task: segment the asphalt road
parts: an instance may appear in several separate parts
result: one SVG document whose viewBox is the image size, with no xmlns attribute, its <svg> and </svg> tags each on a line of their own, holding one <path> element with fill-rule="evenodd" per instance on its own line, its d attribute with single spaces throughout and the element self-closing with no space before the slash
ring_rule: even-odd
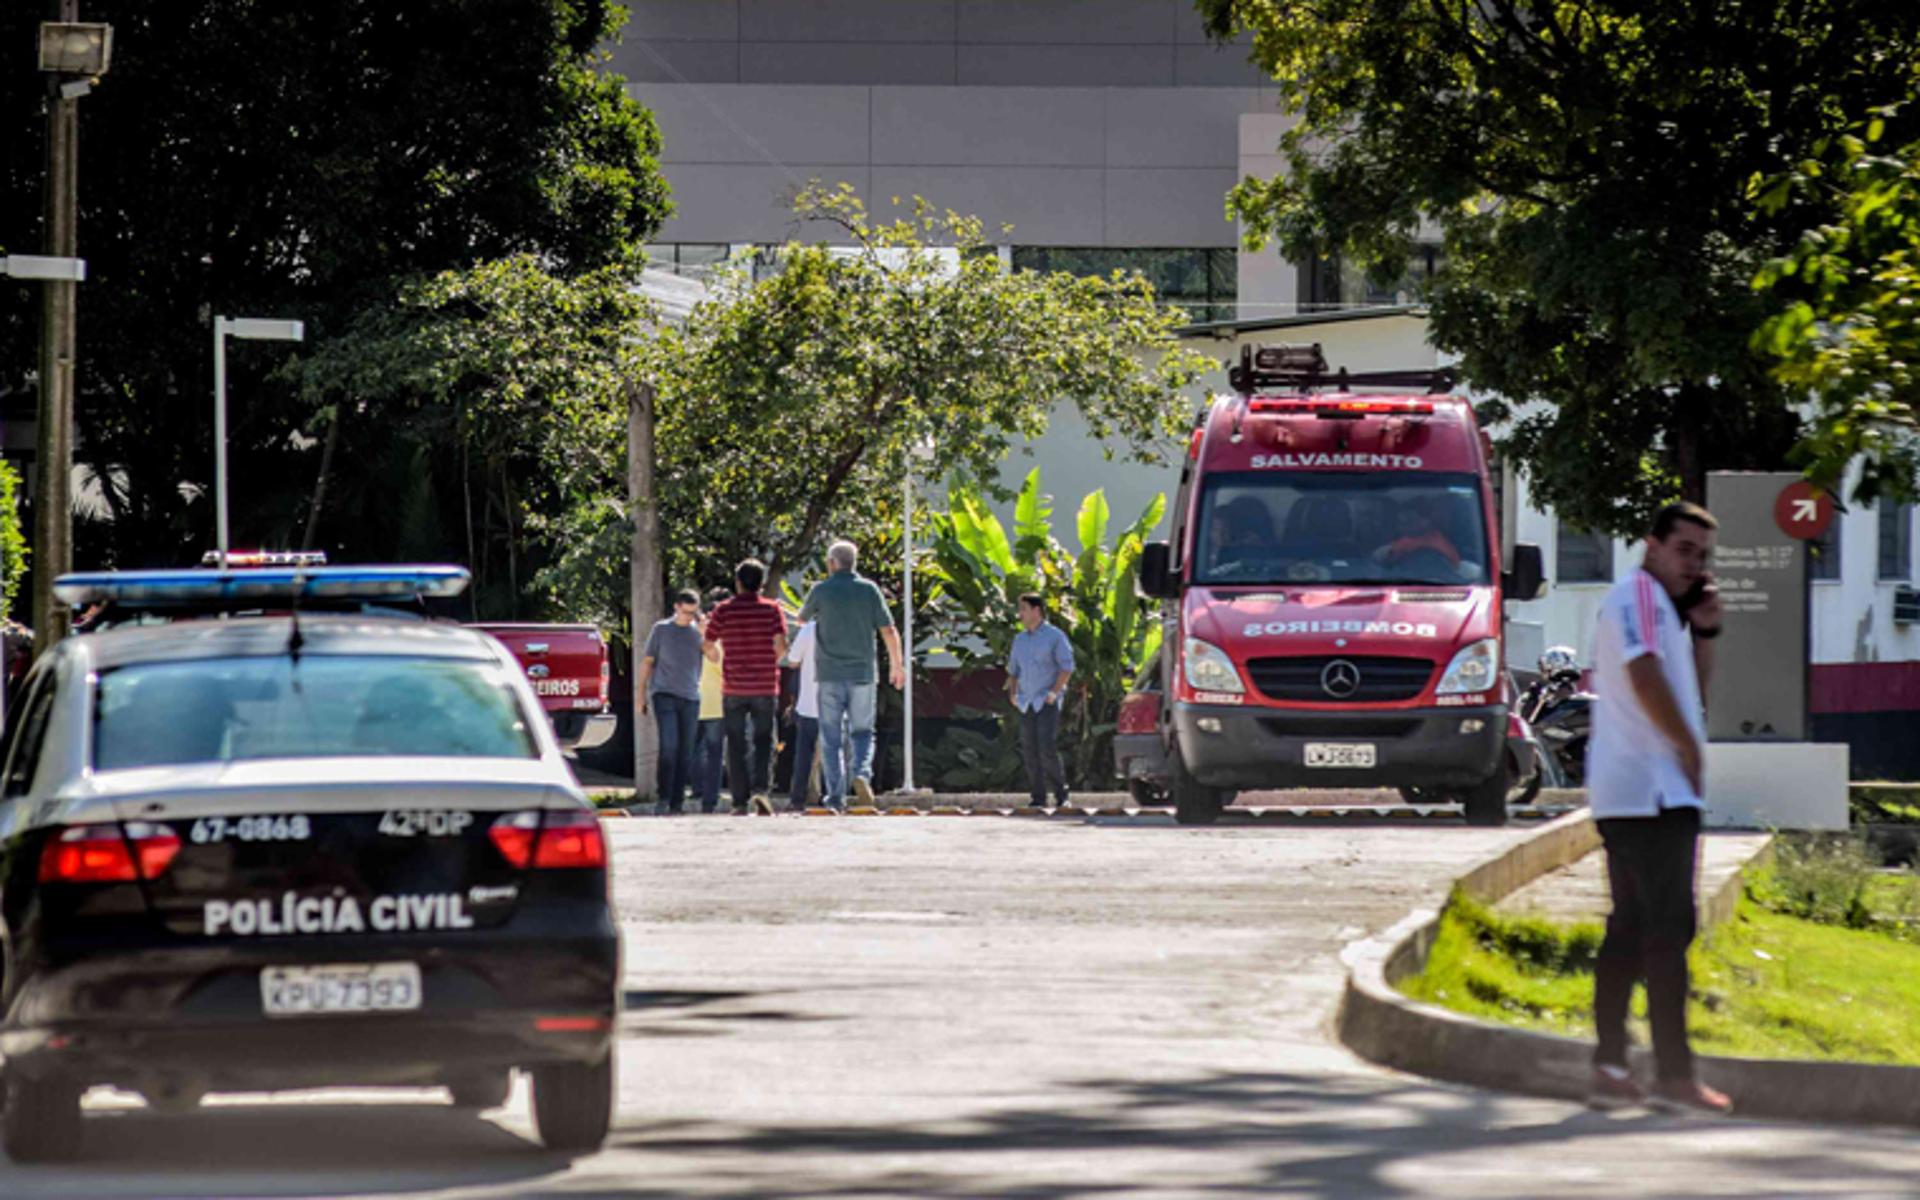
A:
<svg viewBox="0 0 1920 1200">
<path fill-rule="evenodd" d="M 1396 921 L 1475 858 L 1523 832 L 1470 830 L 1455 823 L 1342 824 L 1319 821 L 1207 829 L 986 818 L 632 820 L 615 825 L 618 906 L 627 934 L 628 1015 L 620 1054 L 622 1109 L 607 1151 L 571 1163 L 534 1147 L 523 1091 L 489 1119 L 458 1114 L 427 1093 L 223 1099 L 197 1115 L 163 1116 L 109 1096 L 94 1099 L 83 1166 L 0 1170 L 0 1197 L 411 1195 L 506 1197 L 1425 1195 L 1476 1196 L 1913 1194 L 1916 1139 L 1908 1133 L 1592 1114 L 1573 1106 L 1432 1084 L 1359 1063 L 1327 1036 L 1343 943 Z"/>
</svg>

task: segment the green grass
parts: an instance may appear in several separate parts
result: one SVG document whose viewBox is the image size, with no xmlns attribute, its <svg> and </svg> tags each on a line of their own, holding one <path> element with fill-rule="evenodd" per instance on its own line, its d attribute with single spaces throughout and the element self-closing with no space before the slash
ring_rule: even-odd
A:
<svg viewBox="0 0 1920 1200">
<path fill-rule="evenodd" d="M 1705 1053 L 1769 1058 L 1830 1059 L 1920 1065 L 1920 944 L 1870 929 L 1847 928 L 1776 913 L 1744 898 L 1734 919 L 1696 943 L 1691 957 L 1693 988 L 1689 1017 L 1694 1048 Z M 1601 932 L 1597 925 L 1562 926 L 1534 918 L 1507 917 L 1457 895 L 1447 910 L 1426 971 L 1401 983 L 1405 993 L 1473 1016 L 1566 1035 L 1591 1037 L 1592 963 Z M 1638 1041 L 1647 1041 L 1643 994 L 1636 992 L 1633 1020 Z"/>
</svg>

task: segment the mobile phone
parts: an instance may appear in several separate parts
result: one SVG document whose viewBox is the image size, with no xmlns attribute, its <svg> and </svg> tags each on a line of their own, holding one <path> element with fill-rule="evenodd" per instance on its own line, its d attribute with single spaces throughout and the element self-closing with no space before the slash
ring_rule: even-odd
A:
<svg viewBox="0 0 1920 1200">
<path fill-rule="evenodd" d="M 1705 599 L 1714 585 L 1713 576 L 1709 573 L 1703 573 L 1688 590 L 1674 600 L 1676 608 L 1683 616 Z"/>
</svg>

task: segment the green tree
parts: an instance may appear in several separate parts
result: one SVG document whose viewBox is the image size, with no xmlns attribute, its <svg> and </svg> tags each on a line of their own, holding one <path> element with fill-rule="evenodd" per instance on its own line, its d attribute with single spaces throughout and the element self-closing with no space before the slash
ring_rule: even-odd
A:
<svg viewBox="0 0 1920 1200">
<path fill-rule="evenodd" d="M 1385 280 L 1400 274 L 1416 241 L 1437 231 L 1445 256 L 1430 291 L 1432 341 L 1460 357 L 1468 381 L 1505 399 L 1487 404 L 1486 416 L 1514 418 L 1504 443 L 1529 475 L 1536 496 L 1578 525 L 1621 532 L 1637 529 L 1649 506 L 1680 491 L 1698 495 L 1708 469 L 1778 466 L 1801 433 L 1793 395 L 1749 344 L 1768 307 L 1749 285 L 1761 262 L 1787 251 L 1811 222 L 1804 202 L 1756 209 L 1751 183 L 1789 170 L 1854 115 L 1905 96 L 1920 43 L 1920 5 L 1848 0 L 1197 0 L 1215 34 L 1250 30 L 1256 59 L 1278 79 L 1283 105 L 1299 115 L 1282 148 L 1290 169 L 1278 180 L 1244 180 L 1228 202 L 1255 244 L 1274 238 L 1291 257 L 1346 256 Z M 1902 116 L 1896 142 L 1910 140 L 1912 119 Z"/>
<path fill-rule="evenodd" d="M 914 201 L 910 216 L 874 222 L 851 190 L 809 187 L 797 198 L 796 215 L 827 244 L 790 243 L 774 253 L 771 273 L 757 280 L 741 269 L 719 275 L 714 299 L 696 309 L 684 329 L 666 330 L 650 350 L 650 373 L 659 388 L 663 526 L 693 562 L 725 562 L 752 552 L 784 568 L 808 562 L 831 534 L 897 528 L 899 482 L 917 445 L 931 444 L 936 461 L 921 473 L 991 481 L 1015 442 L 1042 433 L 1057 402 L 1076 404 L 1093 433 L 1133 460 L 1158 462 L 1186 427 L 1187 405 L 1178 394 L 1206 364 L 1173 340 L 1180 313 L 1157 303 L 1150 285 L 1135 274 L 1083 279 L 1059 272 L 1005 271 L 986 246 L 980 221 Z"/>
<path fill-rule="evenodd" d="M 79 233 L 90 275 L 79 296 L 79 457 L 104 483 L 110 524 L 79 531 L 78 560 L 131 566 L 195 561 L 212 540 L 209 318 L 214 314 L 305 318 L 310 346 L 320 346 L 399 292 L 395 282 L 526 253 L 560 276 L 631 262 L 668 210 L 654 121 L 599 64 L 625 13 L 609 0 L 323 0 L 283 5 L 224 0 L 89 0 L 86 16 L 115 26 L 113 69 L 82 103 Z M 272 377 L 287 351 L 257 343 L 231 356 L 233 511 L 235 541 L 284 545 L 299 539 L 321 450 L 303 435 L 314 414 L 290 383 Z M 0 5 L 0 117 L 10 152 L 0 166 L 10 249 L 37 247 L 44 155 L 44 82 L 30 60 L 45 4 Z M 379 488 L 394 507 L 433 522 L 461 504 L 437 472 L 426 491 L 409 447 L 388 443 L 374 426 L 340 448 L 332 467 L 340 492 Z M 30 402 L 37 321 L 24 289 L 0 290 L 0 392 Z M 358 555 L 386 522 L 347 529 L 335 549 Z"/>
<path fill-rule="evenodd" d="M 478 608 L 493 617 L 532 607 L 540 614 L 595 622 L 619 636 L 625 629 L 630 526 L 625 479 L 627 398 L 650 313 L 627 268 L 615 266 L 568 279 L 551 273 L 528 254 L 408 282 L 392 303 L 372 306 L 347 329 L 285 372 L 316 407 L 327 445 L 385 444 L 387 455 L 375 468 L 387 472 L 395 461 L 417 481 L 381 489 L 343 487 L 326 472 L 340 468 L 344 456 L 328 451 L 311 506 L 328 540 L 354 538 L 383 558 L 450 557 L 470 564 Z M 458 496 L 459 507 L 443 514 L 432 506 L 436 495 Z"/>
<path fill-rule="evenodd" d="M 1867 502 L 1884 493 L 1908 500 L 1914 496 L 1920 449 L 1914 404 L 1920 393 L 1920 140 L 1890 146 L 1889 121 L 1899 110 L 1875 112 L 1860 126 L 1822 145 L 1796 170 L 1760 188 L 1762 208 L 1771 211 L 1811 202 L 1829 215 L 1805 233 L 1789 252 L 1767 263 L 1756 280 L 1756 289 L 1778 309 L 1755 336 L 1755 347 L 1774 358 L 1776 376 L 1813 397 L 1817 419 L 1800 455 L 1812 480 L 1837 489 L 1850 463 L 1863 467 L 1854 495 Z"/>
<path fill-rule="evenodd" d="M 1131 681 L 1159 649 L 1162 630 L 1155 611 L 1140 604 L 1134 580 L 1144 541 L 1161 523 L 1167 500 L 1158 494 L 1132 524 L 1115 534 L 1103 489 L 1085 496 L 1076 513 L 1077 556 L 1053 535 L 1051 498 L 1041 492 L 1040 470 L 1029 472 L 1016 500 L 1014 530 L 1011 539 L 980 488 L 961 485 L 950 490 L 947 512 L 935 515 L 927 566 L 929 626 L 966 671 L 1003 668 L 1018 631 L 1018 597 L 1032 590 L 1048 598 L 1051 620 L 1070 638 L 1077 666 L 1064 703 L 1061 728 L 1070 778 L 1077 786 L 1103 786 L 1112 780 L 1111 741 L 1121 701 Z M 1012 720 L 1012 708 L 1002 705 L 1002 715 Z"/>
</svg>

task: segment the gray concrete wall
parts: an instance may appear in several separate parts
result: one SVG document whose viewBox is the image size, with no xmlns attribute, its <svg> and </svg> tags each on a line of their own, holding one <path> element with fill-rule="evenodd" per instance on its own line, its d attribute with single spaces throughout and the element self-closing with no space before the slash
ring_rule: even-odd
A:
<svg viewBox="0 0 1920 1200">
<path fill-rule="evenodd" d="M 1030 245 L 1177 247 L 1232 247 L 1237 233 L 1224 214 L 1224 194 L 1239 178 L 1237 122 L 1241 114 L 1272 102 L 1259 88 L 994 88 L 752 84 L 724 86 L 631 83 L 631 91 L 654 112 L 664 135 L 663 165 L 678 207 L 658 241 L 730 243 L 783 240 L 794 233 L 790 198 L 808 180 L 851 183 L 875 208 L 915 195 L 986 221 L 993 240 Z"/>
<path fill-rule="evenodd" d="M 1245 45 L 1219 46 L 1209 41 L 1189 0 L 631 0 L 632 17 L 614 55 L 616 70 L 641 83 L 1184 87 L 1259 86 L 1269 82 L 1246 61 Z"/>
<path fill-rule="evenodd" d="M 782 240 L 796 232 L 790 213 L 791 195 L 809 180 L 851 183 L 874 207 L 916 195 L 1014 231 L 1000 240 L 1041 246 L 1231 247 L 1236 233 L 1224 215 L 1223 194 L 1238 179 L 1240 115 L 1274 108 L 1274 91 L 1238 47 L 1208 43 L 1188 0 L 636 0 L 628 29 L 611 51 L 613 66 L 657 116 L 665 138 L 664 163 L 678 209 L 659 241 L 729 243 Z"/>
</svg>

